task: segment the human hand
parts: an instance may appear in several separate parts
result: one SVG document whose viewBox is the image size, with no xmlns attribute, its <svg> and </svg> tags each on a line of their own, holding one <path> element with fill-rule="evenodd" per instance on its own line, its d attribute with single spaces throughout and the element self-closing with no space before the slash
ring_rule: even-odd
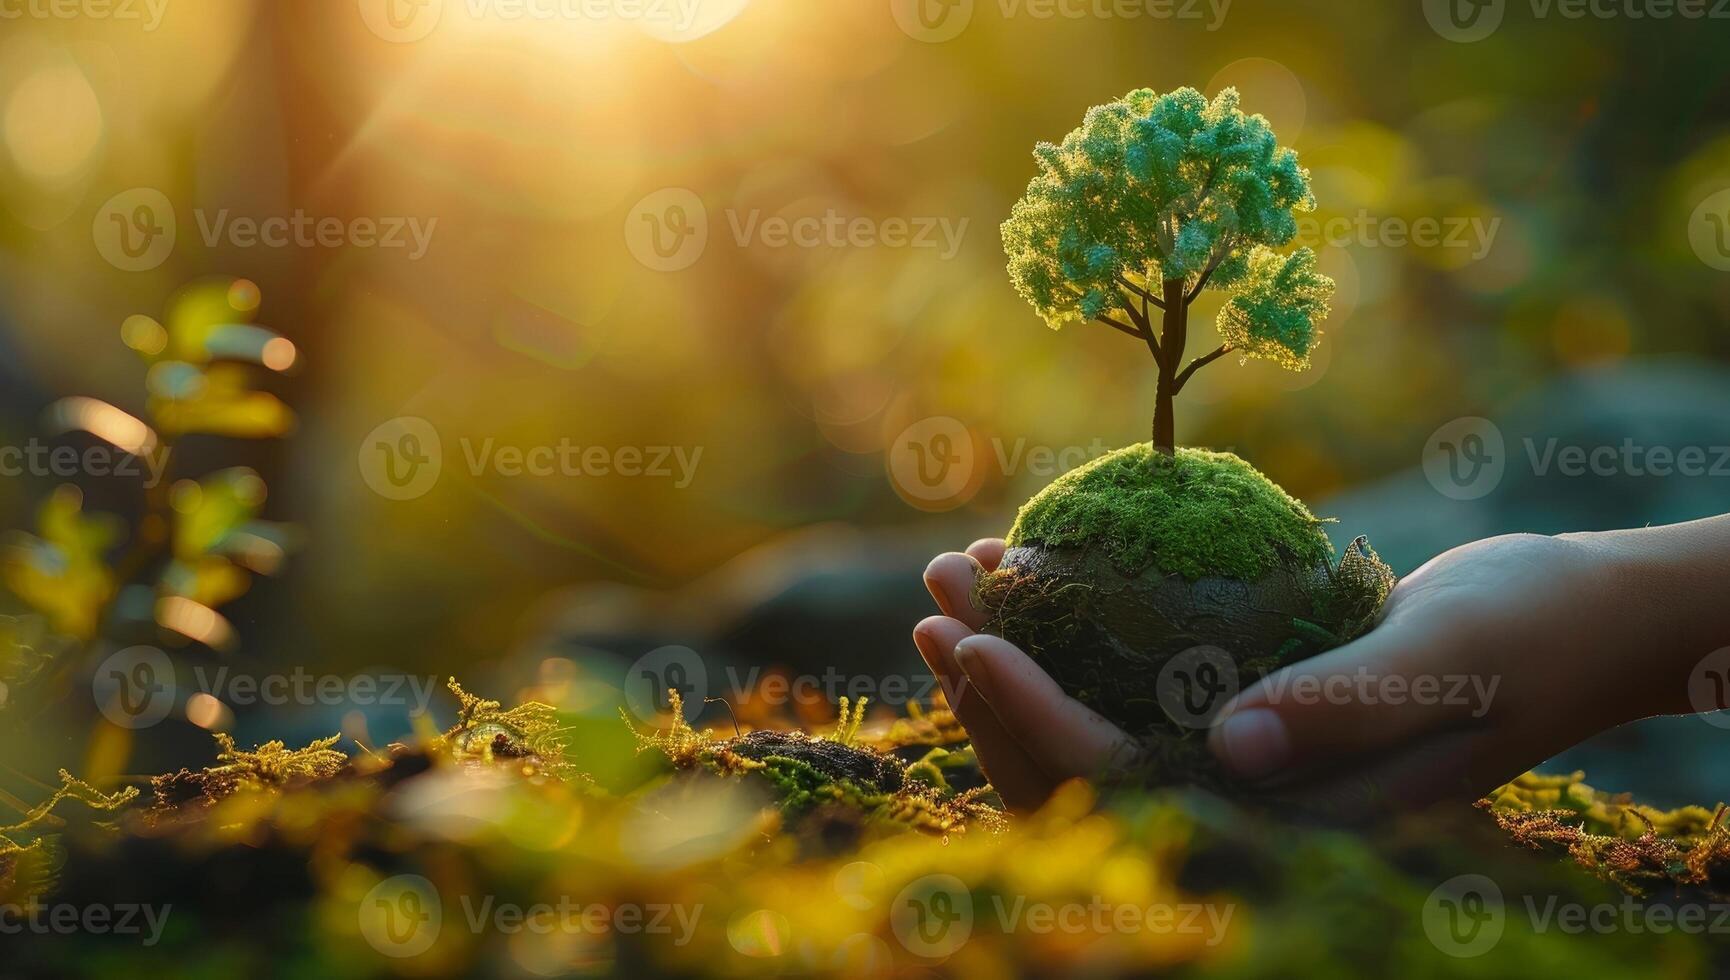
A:
<svg viewBox="0 0 1730 980">
<path fill-rule="evenodd" d="M 1227 773 L 1253 792 L 1326 812 L 1358 815 L 1452 800 L 1469 801 L 1590 735 L 1641 716 L 1692 711 L 1683 675 L 1723 624 L 1686 611 L 1723 605 L 1684 591 L 1707 556 L 1721 555 L 1726 521 L 1711 524 L 1558 538 L 1518 535 L 1483 540 L 1445 553 L 1402 581 L 1390 597 L 1380 626 L 1352 644 L 1282 669 L 1241 691 L 1218 715 L 1208 743 Z M 1059 782 L 1133 761 L 1134 743 L 1123 731 L 1067 695 L 1021 651 L 1002 639 L 976 633 L 986 618 L 971 602 L 975 579 L 1001 562 L 1005 543 L 991 538 L 932 561 L 925 582 L 945 615 L 920 622 L 914 638 L 971 735 L 987 774 L 1012 809 L 1036 807 Z"/>
<path fill-rule="evenodd" d="M 1589 536 L 1575 539 L 1513 534 L 1476 542 L 1442 554 L 1400 582 L 1390 597 L 1379 626 L 1351 644 L 1279 670 L 1244 690 L 1223 708 L 1209 735 L 1209 746 L 1230 774 L 1256 788 L 1330 813 L 1376 812 L 1475 799 L 1585 738 L 1621 723 L 1652 714 L 1687 710 L 1685 680 L 1653 654 L 1664 639 L 1633 607 L 1629 583 Z"/>
<path fill-rule="evenodd" d="M 913 632 L 920 653 L 944 687 L 950 705 L 969 734 L 985 774 L 1011 810 L 1024 811 L 1039 807 L 1060 783 L 1076 777 L 1095 777 L 1134 758 L 1135 744 L 1121 729 L 1068 695 L 1022 651 L 999 637 L 978 633 L 987 616 L 973 606 L 972 596 L 977 575 L 994 570 L 1002 560 L 1006 543 L 1001 539 L 982 539 L 963 553 L 946 553 L 933 560 L 925 574 L 925 583 L 944 615 L 923 619 Z"/>
</svg>

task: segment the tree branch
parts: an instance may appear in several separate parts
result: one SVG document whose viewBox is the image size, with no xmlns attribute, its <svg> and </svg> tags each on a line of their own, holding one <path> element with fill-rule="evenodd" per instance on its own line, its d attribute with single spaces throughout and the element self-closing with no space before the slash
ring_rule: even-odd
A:
<svg viewBox="0 0 1730 980">
<path fill-rule="evenodd" d="M 1097 320 L 1113 328 L 1130 336 L 1140 338 L 1144 336 L 1143 332 L 1135 329 L 1123 323 L 1108 316 L 1102 314 L 1094 318 Z"/>
<path fill-rule="evenodd" d="M 1198 279 L 1196 284 L 1188 293 L 1185 298 L 1186 304 L 1193 303 L 1205 286 L 1220 263 L 1216 262 L 1205 269 Z"/>
<path fill-rule="evenodd" d="M 1175 392 L 1180 392 L 1192 375 L 1202 367 L 1218 359 L 1234 349 L 1228 344 L 1223 344 L 1211 352 L 1194 359 L 1174 380 Z"/>
<path fill-rule="evenodd" d="M 1120 284 L 1131 291 L 1143 300 L 1144 305 L 1150 303 L 1163 311 L 1166 307 L 1162 300 L 1140 287 L 1136 286 L 1120 273 L 1116 278 Z"/>
<path fill-rule="evenodd" d="M 1192 303 L 1199 295 L 1213 274 L 1229 254 L 1231 248 L 1228 240 L 1222 240 L 1218 253 L 1211 261 L 1199 278 L 1196 284 L 1188 293 L 1185 298 L 1185 304 Z"/>
<path fill-rule="evenodd" d="M 1138 313 L 1133 303 L 1130 302 L 1129 297 L 1125 296 L 1120 291 L 1119 295 L 1120 306 L 1140 333 L 1150 329 L 1150 322 L 1145 312 Z"/>
</svg>

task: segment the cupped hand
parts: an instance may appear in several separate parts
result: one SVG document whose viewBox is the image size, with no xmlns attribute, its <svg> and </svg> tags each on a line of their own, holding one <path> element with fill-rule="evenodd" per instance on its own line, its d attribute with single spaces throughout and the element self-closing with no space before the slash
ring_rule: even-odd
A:
<svg viewBox="0 0 1730 980">
<path fill-rule="evenodd" d="M 964 553 L 945 553 L 932 561 L 925 574 L 925 583 L 944 614 L 923 619 L 914 630 L 915 645 L 944 688 L 951 707 L 968 732 L 984 773 L 1011 810 L 1024 811 L 1039 807 L 1059 784 L 1075 777 L 1096 777 L 1134 758 L 1134 742 L 1114 724 L 1064 693 L 1055 681 L 1015 646 L 997 637 L 977 632 L 985 623 L 985 614 L 974 607 L 972 597 L 978 575 L 996 569 L 1006 549 L 1002 538 L 975 541 Z"/>
<path fill-rule="evenodd" d="M 1689 711 L 1673 669 L 1643 660 L 1639 638 L 1655 636 L 1652 622 L 1642 618 L 1639 584 L 1616 578 L 1616 564 L 1586 541 L 1516 534 L 1482 541 L 1447 552 L 1398 583 L 1379 625 L 1362 639 L 1250 683 L 1218 715 L 1207 742 L 1227 774 L 1251 793 L 1327 814 L 1358 817 L 1447 801 L 1470 801 L 1592 734 L 1648 714 Z M 972 739 L 986 774 L 1012 809 L 1035 808 L 1064 779 L 1094 776 L 1134 760 L 1135 742 L 1112 723 L 1073 699 L 1019 649 L 998 637 L 978 633 L 986 617 L 971 603 L 976 578 L 998 567 L 1005 542 L 987 539 L 933 560 L 924 579 L 944 614 L 926 619 L 915 628 L 915 640 Z"/>
<path fill-rule="evenodd" d="M 1643 663 L 1637 619 L 1628 612 L 1626 583 L 1614 580 L 1611 563 L 1585 542 L 1533 535 L 1512 535 L 1478 541 L 1443 554 L 1398 583 L 1378 626 L 1354 643 L 1281 669 L 1244 690 L 1223 708 L 1209 736 L 1209 746 L 1231 774 L 1250 785 L 1334 812 L 1386 811 L 1475 799 L 1596 732 L 1639 717 L 1686 708 L 1683 685 L 1657 663 Z"/>
</svg>

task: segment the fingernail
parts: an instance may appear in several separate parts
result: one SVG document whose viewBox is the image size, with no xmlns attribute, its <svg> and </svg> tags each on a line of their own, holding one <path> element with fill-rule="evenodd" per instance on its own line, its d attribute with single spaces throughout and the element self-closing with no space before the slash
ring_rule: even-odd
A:
<svg viewBox="0 0 1730 980">
<path fill-rule="evenodd" d="M 966 676 L 969 683 L 978 690 L 979 695 L 990 703 L 994 694 L 993 683 L 987 659 L 972 646 L 972 637 L 961 641 L 955 649 L 956 661 Z"/>
<path fill-rule="evenodd" d="M 1266 708 L 1252 708 L 1230 714 L 1222 722 L 1213 741 L 1214 754 L 1239 778 L 1251 780 L 1267 777 L 1287 765 L 1291 756 L 1291 743 L 1286 727 L 1277 713 Z"/>
</svg>

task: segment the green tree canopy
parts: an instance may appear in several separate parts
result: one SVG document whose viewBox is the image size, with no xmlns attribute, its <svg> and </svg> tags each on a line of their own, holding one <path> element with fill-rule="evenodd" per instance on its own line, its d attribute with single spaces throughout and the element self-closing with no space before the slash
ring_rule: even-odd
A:
<svg viewBox="0 0 1730 980">
<path fill-rule="evenodd" d="M 1057 144 L 1042 143 L 1034 150 L 1039 170 L 1002 229 L 1013 286 L 1053 329 L 1071 321 L 1099 320 L 1147 340 L 1161 366 L 1162 404 L 1189 376 L 1176 370 L 1187 328 L 1186 308 L 1205 287 L 1230 294 L 1217 322 L 1225 345 L 1190 368 L 1229 352 L 1273 360 L 1291 369 L 1304 368 L 1318 336 L 1317 322 L 1326 317 L 1334 283 L 1317 271 L 1314 254 L 1306 247 L 1287 255 L 1276 251 L 1297 235 L 1296 214 L 1314 209 L 1308 176 L 1291 148 L 1280 147 L 1265 118 L 1240 112 L 1238 91 L 1227 88 L 1210 103 L 1196 90 L 1185 87 L 1163 95 L 1144 88 L 1087 112 L 1084 123 Z M 1165 310 L 1162 336 L 1152 336 L 1148 305 Z"/>
</svg>

